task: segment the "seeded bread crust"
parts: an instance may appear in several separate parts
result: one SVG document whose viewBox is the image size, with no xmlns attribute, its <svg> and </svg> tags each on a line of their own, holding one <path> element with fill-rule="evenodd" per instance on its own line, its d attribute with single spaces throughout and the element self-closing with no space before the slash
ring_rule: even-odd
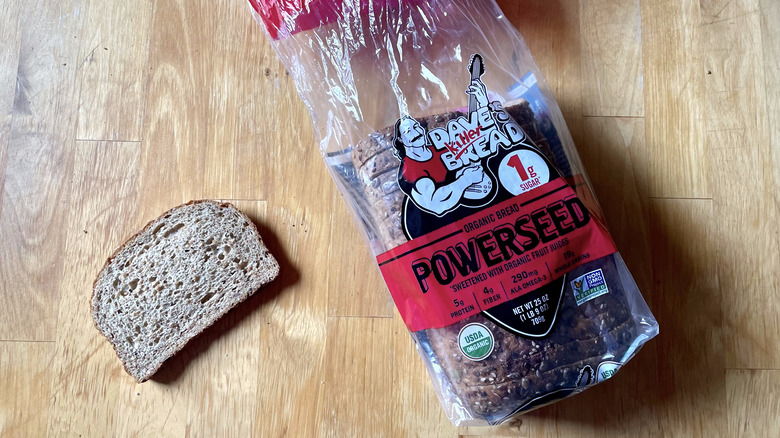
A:
<svg viewBox="0 0 780 438">
<path fill-rule="evenodd" d="M 109 341 L 120 360 L 126 372 L 132 376 L 137 382 L 141 383 L 147 380 L 171 357 L 180 351 L 188 342 L 214 323 L 230 310 L 252 295 L 259 288 L 267 284 L 278 276 L 279 270 L 279 264 L 268 251 L 263 242 L 260 234 L 252 220 L 230 203 L 220 202 L 209 200 L 194 200 L 173 208 L 148 223 L 113 252 L 111 256 L 107 259 L 93 283 L 93 291 L 91 299 L 91 312 L 95 326 L 102 335 Z M 118 333 L 108 333 L 105 327 L 101 327 L 102 310 L 98 304 L 100 291 L 97 287 L 106 273 L 118 257 L 141 237 L 147 234 L 156 226 L 176 212 L 184 208 L 199 205 L 207 205 L 236 212 L 244 221 L 244 227 L 256 240 L 265 264 L 263 272 L 258 271 L 263 278 L 257 278 L 256 284 L 251 284 L 252 290 L 239 299 L 228 303 L 220 308 L 207 319 L 193 326 L 191 335 L 170 340 L 172 345 L 166 357 L 157 358 L 150 367 L 142 371 L 131 366 L 119 346 Z"/>
<path fill-rule="evenodd" d="M 497 326 L 490 320 L 479 314 L 447 327 L 427 330 L 419 333 L 418 339 L 425 343 L 446 374 L 446 378 L 462 401 L 476 415 L 493 423 L 499 421 L 532 399 L 554 390 L 577 387 L 580 370 L 587 365 L 595 371 L 602 360 L 622 358 L 638 332 L 619 282 L 612 282 L 608 293 L 578 306 L 570 289 L 566 286 L 555 325 L 549 336 L 542 339 L 530 339 L 515 335 Z M 460 352 L 457 339 L 461 328 L 473 321 L 487 326 L 495 336 L 495 349 L 488 358 L 478 362 L 469 360 Z M 602 269 L 605 278 L 617 278 L 617 268 L 610 258 L 590 263 L 571 272 L 571 279 L 597 267 Z"/>
</svg>

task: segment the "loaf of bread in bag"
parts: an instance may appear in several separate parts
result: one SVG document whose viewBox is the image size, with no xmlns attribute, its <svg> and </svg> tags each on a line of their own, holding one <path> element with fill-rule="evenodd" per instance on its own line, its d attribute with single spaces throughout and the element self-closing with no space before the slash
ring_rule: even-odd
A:
<svg viewBox="0 0 780 438">
<path fill-rule="evenodd" d="M 519 336 L 497 326 L 481 313 L 447 327 L 424 330 L 413 334 L 430 360 L 440 366 L 444 375 L 440 376 L 443 388 L 449 388 L 474 418 L 483 419 L 493 424 L 526 407 L 536 399 L 559 390 L 584 387 L 596 380 L 595 372 L 599 364 L 610 359 L 620 360 L 630 349 L 637 331 L 619 276 L 619 269 L 614 257 L 610 256 L 583 265 L 569 273 L 569 279 L 600 267 L 609 286 L 609 293 L 577 305 L 568 282 L 564 282 L 564 291 L 556 321 L 548 336 L 538 339 Z M 394 126 L 390 126 L 368 136 L 352 149 L 352 158 L 365 199 L 371 204 L 376 235 L 388 249 L 408 242 L 402 230 L 402 207 L 405 197 L 397 182 L 400 161 L 394 155 L 393 140 Z M 563 154 L 554 154 L 538 125 L 528 102 L 520 101 L 505 108 L 543 155 L 558 168 L 568 167 Z M 458 345 L 458 335 L 463 326 L 475 322 L 483 324 L 494 334 L 495 346 L 488 358 L 473 362 L 462 354 Z M 445 126 L 449 120 L 465 114 L 461 112 L 451 112 L 417 119 L 426 130 Z"/>
</svg>

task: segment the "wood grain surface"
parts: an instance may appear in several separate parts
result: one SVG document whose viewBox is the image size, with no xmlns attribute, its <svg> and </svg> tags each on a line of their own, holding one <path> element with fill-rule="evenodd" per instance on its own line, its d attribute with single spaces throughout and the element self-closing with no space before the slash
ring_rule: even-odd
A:
<svg viewBox="0 0 780 438">
<path fill-rule="evenodd" d="M 0 0 L 0 436 L 234 436 L 609 437 L 780 437 L 780 30 L 780 2 L 773 0 L 500 0 L 500 5 L 525 38 L 563 110 L 617 244 L 661 326 L 661 334 L 610 382 L 496 428 L 454 428 L 444 416 L 422 363 L 363 242 L 314 145 L 309 116 L 245 1 L 165 0 L 70 0 L 31 2 Z M 170 207 L 197 198 L 230 199 L 256 222 L 282 269 L 280 278 L 207 330 L 146 383 L 137 385 L 123 370 L 108 342 L 94 329 L 89 310 L 91 284 L 107 256 L 133 232 Z"/>
</svg>

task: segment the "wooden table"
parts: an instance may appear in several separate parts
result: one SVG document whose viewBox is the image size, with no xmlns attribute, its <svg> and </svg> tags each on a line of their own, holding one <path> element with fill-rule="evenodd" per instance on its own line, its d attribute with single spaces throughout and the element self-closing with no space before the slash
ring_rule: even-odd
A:
<svg viewBox="0 0 780 438">
<path fill-rule="evenodd" d="M 613 379 L 581 395 L 529 414 L 500 429 L 454 428 L 445 418 L 420 360 L 362 241 L 315 148 L 309 118 L 292 84 L 243 0 L 71 0 L 31 2 L 0 0 L 0 411 L 0 436 L 44 436 L 474 436 L 776 436 L 780 427 L 780 260 L 778 224 L 780 184 L 780 2 L 769 0 L 546 0 L 500 1 L 510 19 L 525 36 L 565 114 L 618 245 L 661 324 L 661 334 Z M 198 338 L 148 383 L 137 385 L 122 369 L 111 347 L 94 328 L 89 311 L 91 284 L 106 257 L 135 230 L 171 206 L 197 198 L 230 199 L 254 218 L 283 268 L 280 278 Z"/>
</svg>

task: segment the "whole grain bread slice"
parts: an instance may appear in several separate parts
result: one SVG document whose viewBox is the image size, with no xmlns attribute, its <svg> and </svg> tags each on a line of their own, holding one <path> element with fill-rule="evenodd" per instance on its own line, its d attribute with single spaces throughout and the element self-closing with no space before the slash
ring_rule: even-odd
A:
<svg viewBox="0 0 780 438">
<path fill-rule="evenodd" d="M 171 357 L 196 336 L 227 312 L 277 276 L 280 266 L 266 248 L 255 226 L 249 218 L 230 204 L 211 201 L 193 201 L 170 210 L 154 220 L 120 247 L 107 261 L 94 283 L 92 314 L 97 328 L 110 341 L 128 373 L 139 382 L 146 381 Z"/>
</svg>

